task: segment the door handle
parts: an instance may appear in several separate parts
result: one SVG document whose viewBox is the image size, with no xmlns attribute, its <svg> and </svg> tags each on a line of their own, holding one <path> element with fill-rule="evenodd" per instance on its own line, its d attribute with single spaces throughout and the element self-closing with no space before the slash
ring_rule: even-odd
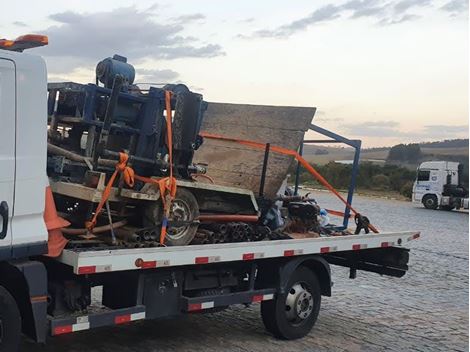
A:
<svg viewBox="0 0 470 352">
<path fill-rule="evenodd" d="M 8 229 L 9 211 L 8 203 L 6 201 L 2 201 L 0 204 L 0 215 L 2 218 L 2 230 L 0 233 L 0 239 L 4 239 L 6 237 Z"/>
</svg>

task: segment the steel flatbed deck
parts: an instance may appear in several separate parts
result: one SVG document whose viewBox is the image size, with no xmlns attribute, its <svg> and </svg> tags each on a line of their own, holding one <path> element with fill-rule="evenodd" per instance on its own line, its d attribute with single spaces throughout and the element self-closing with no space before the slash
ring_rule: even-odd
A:
<svg viewBox="0 0 470 352">
<path fill-rule="evenodd" d="M 239 261 L 246 261 L 267 258 L 286 257 L 311 254 L 322 254 L 345 251 L 354 251 L 375 248 L 394 247 L 402 247 L 412 240 L 419 238 L 420 233 L 416 231 L 408 231 L 404 232 L 387 232 L 376 234 L 368 234 L 322 237 L 317 238 L 235 243 L 194 245 L 173 247 L 103 250 L 78 250 L 66 249 L 58 260 L 63 263 L 72 267 L 74 273 L 80 275 L 119 271 L 148 269 L 153 268 L 228 262 Z"/>
</svg>

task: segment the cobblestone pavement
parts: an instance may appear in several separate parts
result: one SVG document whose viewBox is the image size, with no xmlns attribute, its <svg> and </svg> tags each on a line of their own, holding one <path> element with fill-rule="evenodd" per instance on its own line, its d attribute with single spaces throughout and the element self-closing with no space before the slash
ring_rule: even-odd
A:
<svg viewBox="0 0 470 352">
<path fill-rule="evenodd" d="M 219 313 L 191 315 L 178 319 L 144 322 L 131 325 L 84 332 L 51 339 L 42 351 L 87 351 L 91 352 L 158 351 L 387 351 L 468 351 L 468 213 L 433 211 L 414 206 L 405 202 L 359 197 L 354 200 L 355 206 L 382 230 L 422 230 L 422 238 L 411 243 L 410 270 L 403 278 L 389 278 L 370 273 L 359 272 L 356 280 L 348 280 L 348 271 L 343 268 L 332 267 L 334 284 L 332 297 L 324 297 L 318 323 L 306 338 L 294 341 L 278 341 L 265 331 L 260 318 L 258 304 L 248 308 L 238 306 Z M 336 203 L 323 193 L 317 195 L 318 202 L 326 207 L 333 207 Z M 36 351 L 39 347 L 24 341 L 22 351 Z"/>
</svg>

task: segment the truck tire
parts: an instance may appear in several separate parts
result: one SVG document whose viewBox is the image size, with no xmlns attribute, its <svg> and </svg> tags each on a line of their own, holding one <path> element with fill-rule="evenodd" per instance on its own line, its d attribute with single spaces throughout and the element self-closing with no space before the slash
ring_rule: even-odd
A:
<svg viewBox="0 0 470 352">
<path fill-rule="evenodd" d="M 440 206 L 440 209 L 447 211 L 452 211 L 455 207 L 452 205 L 442 205 L 444 206 Z"/>
<path fill-rule="evenodd" d="M 317 277 L 314 272 L 303 266 L 299 266 L 295 271 L 286 286 L 286 294 L 277 294 L 274 300 L 266 301 L 261 302 L 261 313 L 263 322 L 267 330 L 279 339 L 291 340 L 301 338 L 309 333 L 317 320 L 321 304 L 321 289 Z"/>
<path fill-rule="evenodd" d="M 170 214 L 170 225 L 172 220 L 181 221 L 186 221 L 191 222 L 199 217 L 199 207 L 196 198 L 189 190 L 179 187 L 177 190 L 175 198 L 172 203 L 172 206 Z M 165 238 L 165 244 L 168 246 L 181 246 L 188 245 L 193 239 L 196 233 L 198 227 L 197 223 L 184 226 L 169 228 Z M 149 227 L 154 226 L 158 226 L 161 224 L 163 212 L 163 206 L 161 200 L 159 200 L 146 207 L 144 214 L 144 226 Z"/>
<path fill-rule="evenodd" d="M 7 290 L 0 286 L 0 352 L 16 352 L 19 348 L 21 329 L 21 316 L 15 300 Z"/>
<path fill-rule="evenodd" d="M 438 200 L 436 196 L 434 195 L 428 195 L 430 194 L 423 196 L 422 202 L 425 207 L 425 208 L 434 210 L 437 209 L 438 205 Z"/>
</svg>

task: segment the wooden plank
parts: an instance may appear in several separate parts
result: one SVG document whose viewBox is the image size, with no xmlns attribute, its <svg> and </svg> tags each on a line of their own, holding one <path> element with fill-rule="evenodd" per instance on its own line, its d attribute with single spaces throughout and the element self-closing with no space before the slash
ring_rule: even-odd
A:
<svg viewBox="0 0 470 352">
<path fill-rule="evenodd" d="M 292 107 L 213 103 L 209 103 L 201 129 L 205 132 L 234 138 L 250 140 L 275 145 L 294 150 L 298 149 L 299 145 L 313 118 L 316 109 L 307 107 Z M 258 193 L 264 155 L 264 151 L 255 149 L 235 143 L 225 141 L 206 139 L 200 149 L 195 154 L 194 163 L 208 163 L 208 175 L 214 178 L 215 182 L 222 185 L 246 188 Z M 288 169 L 293 161 L 292 157 L 271 153 L 269 158 L 265 188 L 266 195 L 274 196 L 280 187 L 287 174 Z"/>
</svg>

